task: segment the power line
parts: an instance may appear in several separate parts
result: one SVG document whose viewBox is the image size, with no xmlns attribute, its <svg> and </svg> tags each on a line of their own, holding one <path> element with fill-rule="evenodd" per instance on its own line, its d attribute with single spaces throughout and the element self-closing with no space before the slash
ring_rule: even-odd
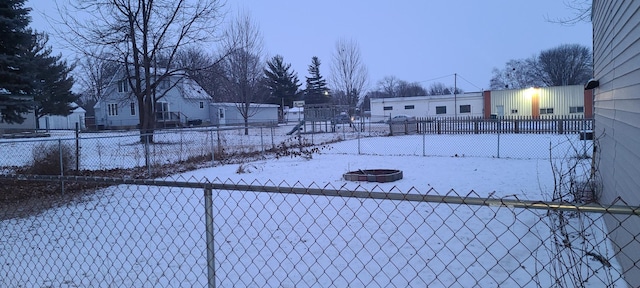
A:
<svg viewBox="0 0 640 288">
<path fill-rule="evenodd" d="M 458 77 L 462 79 L 466 82 L 480 90 L 481 90 L 483 89 L 479 87 L 473 83 L 463 77 L 459 74 L 457 74 L 457 78 Z"/>
<path fill-rule="evenodd" d="M 455 75 L 453 74 L 450 74 L 442 76 L 435 78 L 421 81 L 417 81 L 418 83 L 429 82 L 437 80 L 448 77 L 453 76 Z"/>
</svg>

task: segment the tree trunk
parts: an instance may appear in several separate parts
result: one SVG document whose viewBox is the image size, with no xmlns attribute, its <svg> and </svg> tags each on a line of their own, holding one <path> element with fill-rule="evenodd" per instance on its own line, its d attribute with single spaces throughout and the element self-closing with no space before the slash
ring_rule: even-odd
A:
<svg viewBox="0 0 640 288">
<path fill-rule="evenodd" d="M 249 124 L 248 117 L 244 117 L 244 124 L 245 128 L 244 135 L 248 135 L 249 129 Z"/>
<path fill-rule="evenodd" d="M 153 110 L 152 100 L 145 96 L 143 107 L 143 109 L 140 113 L 140 139 L 141 143 L 154 143 L 153 134 L 155 130 L 155 113 Z"/>
</svg>

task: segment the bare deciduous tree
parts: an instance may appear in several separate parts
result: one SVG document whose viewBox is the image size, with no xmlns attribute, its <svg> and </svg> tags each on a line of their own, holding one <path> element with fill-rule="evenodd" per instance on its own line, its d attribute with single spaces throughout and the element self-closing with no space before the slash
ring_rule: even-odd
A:
<svg viewBox="0 0 640 288">
<path fill-rule="evenodd" d="M 114 56 L 113 60 L 123 66 L 124 77 L 130 87 L 131 95 L 138 101 L 141 141 L 153 142 L 153 133 L 155 129 L 155 118 L 154 107 L 156 102 L 166 94 L 167 89 L 156 92 L 158 85 L 170 77 L 185 77 L 184 68 L 176 66 L 175 58 L 180 48 L 195 44 L 201 44 L 212 40 L 222 15 L 222 0 L 132 0 L 70 0 L 72 5 L 58 7 L 72 10 L 61 10 L 62 20 L 68 29 L 65 34 L 68 43 L 86 55 L 96 57 L 93 53 L 97 48 Z M 161 68 L 158 64 L 161 54 L 163 59 Z M 86 17 L 75 17 L 79 13 Z M 171 81 L 174 86 L 179 81 Z"/>
<path fill-rule="evenodd" d="M 512 89 L 519 89 L 523 88 L 544 86 L 544 83 L 540 74 L 536 56 L 532 56 L 532 57 L 524 59 L 511 60 L 506 63 L 503 71 L 495 67 L 492 71 L 493 76 L 490 81 L 490 87 L 495 90 Z"/>
<path fill-rule="evenodd" d="M 119 68 L 119 64 L 110 60 L 112 58 L 107 55 L 104 55 L 97 51 L 91 53 L 98 57 L 85 57 L 79 60 L 78 64 L 79 70 L 74 74 L 78 75 L 77 82 L 81 87 L 81 96 L 79 100 L 89 116 L 94 116 L 93 105 L 102 98 L 108 85 L 112 84 Z"/>
<path fill-rule="evenodd" d="M 529 87 L 552 86 L 558 86 L 584 84 L 592 77 L 593 58 L 589 48 L 578 44 L 566 44 L 543 51 L 538 55 L 526 59 L 512 60 L 508 61 L 503 70 L 493 69 L 493 75 L 490 81 L 490 85 L 492 89 L 517 89 Z"/>
<path fill-rule="evenodd" d="M 443 83 L 439 82 L 435 82 L 429 86 L 428 91 L 427 89 L 428 95 L 444 95 L 459 94 L 463 92 L 462 89 L 455 87 L 447 86 Z"/>
<path fill-rule="evenodd" d="M 378 81 L 378 90 L 382 93 L 386 94 L 385 98 L 386 97 L 390 97 L 392 98 L 398 96 L 396 93 L 399 80 L 394 76 L 385 76 L 384 78 Z"/>
<path fill-rule="evenodd" d="M 403 80 L 399 80 L 397 85 L 396 88 L 396 93 L 397 97 L 423 96 L 427 95 L 427 91 L 418 82 L 408 82 Z"/>
<path fill-rule="evenodd" d="M 366 67 L 362 60 L 359 46 L 357 42 L 353 40 L 340 39 L 336 43 L 335 50 L 332 56 L 331 71 L 331 81 L 334 91 L 341 91 L 345 93 L 346 101 L 350 108 L 356 108 L 363 93 L 368 80 L 368 72 Z"/>
<path fill-rule="evenodd" d="M 538 58 L 538 62 L 539 68 L 542 74 L 542 81 L 548 86 L 556 86 L 584 84 L 592 77 L 592 55 L 590 49 L 578 44 L 566 44 L 548 50 L 542 51 Z"/>
<path fill-rule="evenodd" d="M 224 94 L 222 90 L 224 82 L 223 59 L 222 57 L 217 55 L 208 53 L 200 47 L 189 47 L 186 49 L 179 51 L 176 58 L 177 63 L 176 67 L 184 67 L 185 71 L 189 78 L 194 80 L 200 86 L 212 97 L 214 101 L 223 101 Z"/>
<path fill-rule="evenodd" d="M 258 25 L 254 22 L 248 14 L 243 13 L 238 15 L 225 32 L 224 45 L 228 55 L 224 61 L 223 68 L 225 72 L 225 79 L 224 90 L 229 100 L 236 103 L 236 107 L 244 120 L 245 130 L 245 135 L 248 135 L 248 130 L 249 118 L 256 114 L 258 110 L 256 104 L 263 102 L 267 95 L 263 84 L 264 76 L 263 72 L 264 68 L 264 62 L 262 58 L 262 51 L 263 47 L 262 38 Z"/>
</svg>

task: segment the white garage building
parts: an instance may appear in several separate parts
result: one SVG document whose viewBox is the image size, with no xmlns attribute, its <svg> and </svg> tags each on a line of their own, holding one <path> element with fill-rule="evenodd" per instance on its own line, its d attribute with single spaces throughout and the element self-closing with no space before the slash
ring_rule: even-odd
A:
<svg viewBox="0 0 640 288">
<path fill-rule="evenodd" d="M 481 92 L 471 92 L 454 95 L 444 95 L 422 96 L 406 97 L 384 98 L 377 98 L 371 99 L 371 120 L 375 122 L 385 120 L 397 115 L 407 115 L 417 117 L 479 117 L 483 116 L 483 96 Z"/>
</svg>

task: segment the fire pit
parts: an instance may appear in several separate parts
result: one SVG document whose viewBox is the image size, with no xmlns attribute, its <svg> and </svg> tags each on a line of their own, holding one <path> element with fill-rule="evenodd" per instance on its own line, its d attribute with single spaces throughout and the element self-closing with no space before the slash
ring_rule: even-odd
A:
<svg viewBox="0 0 640 288">
<path fill-rule="evenodd" d="M 383 183 L 396 181 L 402 179 L 403 175 L 401 170 L 387 169 L 370 169 L 366 170 L 362 170 L 352 171 L 343 174 L 343 178 L 348 181 L 355 181 L 378 182 Z"/>
</svg>

